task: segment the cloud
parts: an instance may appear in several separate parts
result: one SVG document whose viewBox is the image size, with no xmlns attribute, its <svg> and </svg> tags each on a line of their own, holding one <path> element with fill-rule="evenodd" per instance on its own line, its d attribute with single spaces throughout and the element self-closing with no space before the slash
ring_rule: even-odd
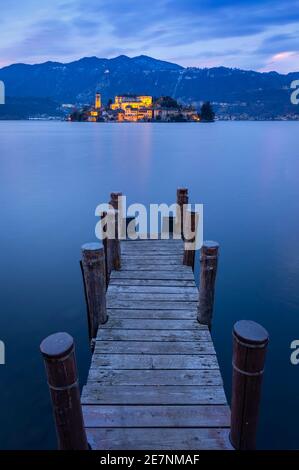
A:
<svg viewBox="0 0 299 470">
<path fill-rule="evenodd" d="M 37 0 L 11 0 L 2 7 L 0 57 L 1 64 L 18 61 L 31 62 L 50 60 L 70 61 L 83 56 L 96 55 L 102 57 L 122 54 L 137 55 L 144 53 L 165 60 L 177 59 L 182 65 L 201 66 L 207 64 L 234 66 L 250 69 L 266 66 L 277 53 L 299 51 L 299 0 L 188 0 L 61 0 L 52 0 L 45 5 Z M 288 61 L 289 67 L 296 67 L 295 56 L 289 56 Z M 274 60 L 278 67 L 280 62 Z"/>
<path fill-rule="evenodd" d="M 283 33 L 269 36 L 264 40 L 259 49 L 259 52 L 263 54 L 277 54 L 281 51 L 289 50 L 290 51 L 299 51 L 299 29 L 294 33 Z"/>
<path fill-rule="evenodd" d="M 261 71 L 263 71 L 267 72 L 275 70 L 279 68 L 280 72 L 283 73 L 288 73 L 292 67 L 293 63 L 295 63 L 299 64 L 299 52 L 289 51 L 285 51 L 274 55 L 270 57 L 266 64 L 261 68 Z"/>
</svg>

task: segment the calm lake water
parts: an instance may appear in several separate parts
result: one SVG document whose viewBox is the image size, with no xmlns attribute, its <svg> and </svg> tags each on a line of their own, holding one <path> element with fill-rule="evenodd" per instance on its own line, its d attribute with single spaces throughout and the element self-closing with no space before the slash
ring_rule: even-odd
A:
<svg viewBox="0 0 299 470">
<path fill-rule="evenodd" d="M 222 245 L 214 317 L 213 334 L 227 394 L 230 400 L 231 376 L 231 332 L 234 322 L 240 319 L 251 319 L 259 322 L 269 330 L 271 338 L 266 367 L 258 442 L 260 448 L 299 448 L 299 409 L 298 405 L 299 367 L 290 365 L 290 342 L 299 338 L 299 185 L 298 122 L 240 122 L 207 124 L 101 124 L 34 122 L 0 122 L 0 208 L 1 212 L 0 317 L 0 339 L 6 343 L 6 366 L 0 366 L 0 449 L 34 449 L 55 448 L 56 441 L 43 365 L 39 351 L 39 344 L 44 337 L 56 331 L 67 331 L 75 337 L 81 385 L 85 382 L 90 359 L 88 347 L 86 315 L 79 264 L 81 244 L 95 240 L 94 230 L 96 222 L 94 212 L 97 205 L 108 200 L 111 191 L 121 191 L 128 195 L 128 203 L 175 202 L 177 186 L 187 185 L 193 202 L 203 203 L 205 209 L 204 230 L 206 239 L 215 239 Z"/>
</svg>

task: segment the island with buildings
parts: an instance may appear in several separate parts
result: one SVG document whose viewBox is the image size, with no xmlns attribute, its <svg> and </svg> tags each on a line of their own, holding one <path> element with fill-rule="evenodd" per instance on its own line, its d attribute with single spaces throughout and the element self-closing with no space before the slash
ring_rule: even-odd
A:
<svg viewBox="0 0 299 470">
<path fill-rule="evenodd" d="M 155 99 L 151 96 L 141 95 L 129 95 L 127 94 L 116 96 L 114 102 L 110 99 L 106 105 L 103 105 L 100 93 L 96 93 L 95 102 L 93 106 L 83 106 L 78 109 L 74 109 L 67 117 L 67 121 L 92 122 L 198 122 L 202 121 L 206 122 L 214 120 L 214 114 L 209 102 L 202 105 L 201 112 L 198 112 L 193 106 L 183 106 L 174 99 L 168 96 L 163 96 Z"/>
</svg>

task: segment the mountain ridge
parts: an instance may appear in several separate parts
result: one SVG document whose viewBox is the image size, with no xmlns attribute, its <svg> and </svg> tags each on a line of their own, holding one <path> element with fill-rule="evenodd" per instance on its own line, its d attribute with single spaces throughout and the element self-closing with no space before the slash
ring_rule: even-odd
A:
<svg viewBox="0 0 299 470">
<path fill-rule="evenodd" d="M 49 61 L 38 64 L 12 64 L 0 69 L 0 78 L 5 84 L 7 97 L 20 98 L 50 99 L 58 105 L 65 103 L 72 103 L 78 105 L 93 103 L 95 92 L 100 91 L 104 102 L 118 94 L 128 93 L 133 94 L 147 94 L 155 96 L 169 95 L 184 104 L 191 104 L 198 108 L 203 101 L 212 101 L 219 117 L 232 116 L 239 118 L 250 118 L 271 119 L 289 115 L 297 118 L 299 111 L 290 101 L 291 92 L 290 87 L 292 81 L 299 78 L 299 72 L 291 72 L 287 74 L 280 74 L 275 71 L 265 72 L 220 66 L 209 68 L 187 67 L 143 55 L 132 57 L 122 55 L 109 59 L 92 56 L 65 63 L 53 61 Z"/>
</svg>

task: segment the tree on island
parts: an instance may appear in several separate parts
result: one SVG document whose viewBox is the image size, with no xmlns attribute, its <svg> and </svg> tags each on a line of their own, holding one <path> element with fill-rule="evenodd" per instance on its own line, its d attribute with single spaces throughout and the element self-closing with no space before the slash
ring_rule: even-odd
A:
<svg viewBox="0 0 299 470">
<path fill-rule="evenodd" d="M 202 123 L 203 122 L 214 122 L 215 118 L 215 114 L 212 107 L 210 102 L 209 101 L 202 104 L 200 115 Z"/>
<path fill-rule="evenodd" d="M 181 107 L 176 100 L 169 96 L 162 96 L 156 100 L 155 104 L 158 105 L 163 108 L 167 108 L 180 109 Z"/>
<path fill-rule="evenodd" d="M 70 116 L 70 120 L 74 122 L 84 122 L 88 120 L 89 112 L 89 108 L 85 106 L 85 107 L 79 110 L 77 108 Z"/>
<path fill-rule="evenodd" d="M 177 115 L 173 116 L 170 117 L 170 122 L 186 122 L 186 118 L 182 115 L 184 114 L 178 113 Z"/>
<path fill-rule="evenodd" d="M 72 113 L 71 113 L 70 117 L 71 121 L 75 122 L 77 121 L 81 122 L 82 120 L 82 112 L 78 110 L 76 110 Z"/>
</svg>

